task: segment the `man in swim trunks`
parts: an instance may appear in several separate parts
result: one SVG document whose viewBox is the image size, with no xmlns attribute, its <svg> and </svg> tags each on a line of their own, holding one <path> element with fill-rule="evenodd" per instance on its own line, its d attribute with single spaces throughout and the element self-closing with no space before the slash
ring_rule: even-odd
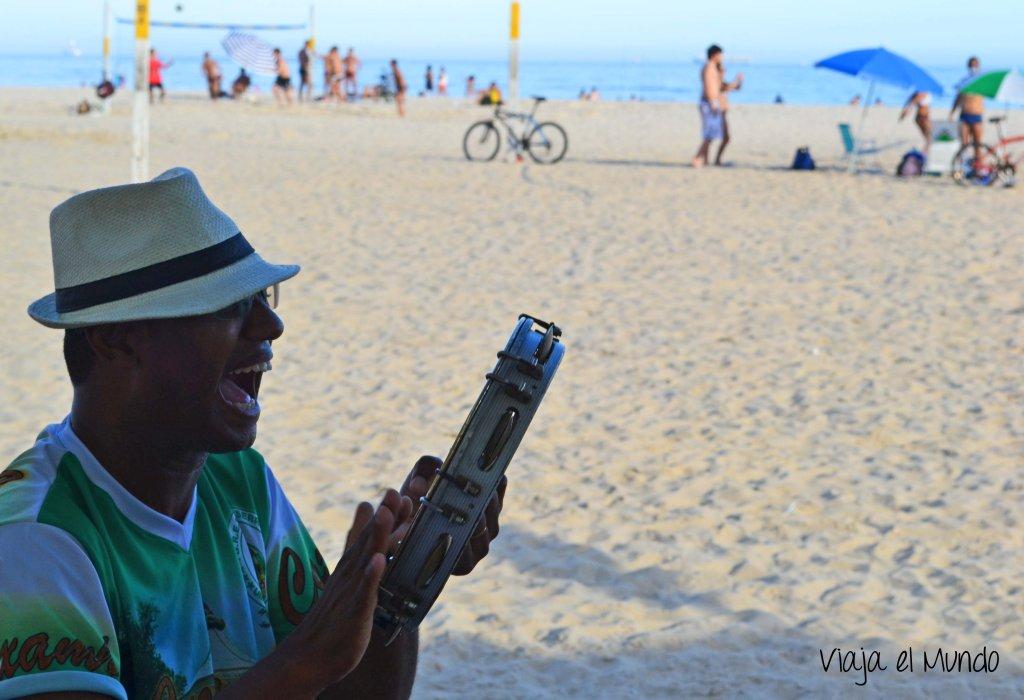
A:
<svg viewBox="0 0 1024 700">
<path fill-rule="evenodd" d="M 407 83 L 402 72 L 399 68 L 396 59 L 392 59 L 390 62 L 394 84 L 396 104 L 400 118 L 405 116 L 405 98 L 408 87 Z"/>
<path fill-rule="evenodd" d="M 341 83 L 343 79 L 343 64 L 337 45 L 331 47 L 329 51 L 324 58 L 325 80 L 325 88 L 324 99 L 331 100 L 344 101 L 344 96 L 341 90 Z"/>
<path fill-rule="evenodd" d="M 305 91 L 307 98 L 311 98 L 313 89 L 312 71 L 313 65 L 316 56 L 313 46 L 313 40 L 309 39 L 305 43 L 302 49 L 299 51 L 298 58 L 300 69 L 300 84 L 298 92 L 298 98 L 300 102 L 303 100 L 303 92 Z"/>
<path fill-rule="evenodd" d="M 342 61 L 344 76 L 344 86 L 347 99 L 354 99 L 357 95 L 357 73 L 362 64 L 354 52 L 354 48 L 350 47 Z"/>
<path fill-rule="evenodd" d="M 404 631 L 389 647 L 372 621 L 386 554 L 402 537 L 441 460 L 421 457 L 399 492 L 389 489 L 376 509 L 368 502 L 358 504 L 343 556 L 332 574 L 265 458 L 252 448 L 261 412 L 258 396 L 263 376 L 273 368 L 271 344 L 285 329 L 277 308 L 279 285 L 299 273 L 299 266 L 270 264 L 258 256 L 235 222 L 209 200 L 193 172 L 175 167 L 149 182 L 85 191 L 60 204 L 49 216 L 56 291 L 31 304 L 29 316 L 47 327 L 64 329 L 64 354 L 73 393 L 68 417 L 44 428 L 29 448 L 0 473 L 0 698 L 44 695 L 48 698 L 314 698 L 408 698 L 417 663 L 417 632 Z M 498 530 L 501 496 L 494 496 L 454 571 L 461 576 L 474 568 Z M 337 464 L 325 468 L 337 477 Z"/>
<path fill-rule="evenodd" d="M 202 70 L 207 81 L 210 98 L 215 100 L 223 96 L 221 86 L 222 74 L 219 64 L 212 57 L 209 52 L 205 52 L 202 66 Z"/>
<path fill-rule="evenodd" d="M 743 79 L 743 74 L 739 73 L 734 81 L 728 82 L 725 76 L 725 68 L 723 63 L 719 62 L 718 67 L 721 78 L 721 92 L 719 96 L 720 107 L 722 123 L 722 135 L 719 147 L 714 162 L 715 166 L 721 166 L 723 153 L 730 140 L 730 133 L 728 121 L 728 93 L 732 91 L 738 90 L 742 87 Z"/>
<path fill-rule="evenodd" d="M 950 112 L 950 121 L 954 118 L 955 113 L 959 108 L 959 128 L 961 144 L 973 143 L 976 162 L 981 156 L 980 146 L 983 136 L 983 122 L 984 100 L 981 95 L 961 92 L 961 88 L 977 77 L 980 70 L 980 60 L 975 56 L 971 56 L 967 63 L 968 73 L 955 86 L 957 93 Z"/>
<path fill-rule="evenodd" d="M 720 97 L 722 93 L 723 78 L 720 67 L 723 56 L 723 51 L 719 46 L 713 44 L 707 50 L 707 60 L 701 70 L 702 95 L 699 106 L 701 119 L 702 142 L 691 163 L 694 168 L 702 167 L 707 165 L 710 146 L 712 141 L 723 138 L 723 121 Z"/>
<path fill-rule="evenodd" d="M 273 88 L 274 95 L 279 103 L 284 104 L 292 104 L 292 93 L 290 71 L 287 63 L 284 59 L 279 48 L 275 48 L 273 51 L 277 74 Z"/>
</svg>

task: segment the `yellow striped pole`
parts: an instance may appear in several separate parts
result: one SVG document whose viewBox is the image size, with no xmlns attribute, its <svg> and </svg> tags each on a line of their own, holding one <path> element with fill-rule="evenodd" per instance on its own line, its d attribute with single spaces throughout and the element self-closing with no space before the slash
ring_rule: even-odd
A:
<svg viewBox="0 0 1024 700">
<path fill-rule="evenodd" d="M 519 68 L 518 64 L 519 54 L 520 18 L 520 3 L 514 0 L 511 4 L 510 33 L 509 74 L 509 99 L 513 100 L 518 98 L 519 88 Z"/>
<path fill-rule="evenodd" d="M 135 77 L 132 126 L 133 139 L 131 169 L 132 182 L 138 183 L 148 180 L 149 128 L 149 103 L 148 99 L 149 77 L 149 0 L 136 0 L 135 41 Z"/>
<path fill-rule="evenodd" d="M 112 15 L 109 0 L 104 3 L 104 30 L 102 56 L 103 56 L 103 73 L 102 71 L 103 80 L 110 80 L 111 74 L 110 66 Z"/>
</svg>

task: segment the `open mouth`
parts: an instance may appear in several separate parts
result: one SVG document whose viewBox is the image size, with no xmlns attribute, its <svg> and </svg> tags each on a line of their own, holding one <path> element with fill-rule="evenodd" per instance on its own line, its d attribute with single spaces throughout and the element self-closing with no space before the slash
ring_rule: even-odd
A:
<svg viewBox="0 0 1024 700">
<path fill-rule="evenodd" d="M 260 409 L 257 397 L 263 373 L 272 370 L 271 361 L 266 361 L 228 371 L 222 378 L 218 387 L 222 399 L 233 408 L 243 414 L 249 416 L 258 415 Z"/>
</svg>

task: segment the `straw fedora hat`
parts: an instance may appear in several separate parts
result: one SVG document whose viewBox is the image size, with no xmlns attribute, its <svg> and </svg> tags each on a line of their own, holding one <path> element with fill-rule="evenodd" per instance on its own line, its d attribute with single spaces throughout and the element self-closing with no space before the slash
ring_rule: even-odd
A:
<svg viewBox="0 0 1024 700">
<path fill-rule="evenodd" d="M 28 312 L 33 319 L 50 328 L 71 328 L 144 319 L 171 318 L 200 315 L 216 311 L 298 274 L 299 265 L 270 265 L 255 253 L 234 222 L 208 199 L 193 171 L 174 167 L 148 182 L 103 188 L 78 194 L 56 207 L 49 216 L 55 291 L 29 305 Z"/>
</svg>

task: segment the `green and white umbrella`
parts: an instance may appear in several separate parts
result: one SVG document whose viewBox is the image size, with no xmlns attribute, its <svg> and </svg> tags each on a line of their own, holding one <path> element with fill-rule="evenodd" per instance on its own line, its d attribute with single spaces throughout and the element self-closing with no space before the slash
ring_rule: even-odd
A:
<svg viewBox="0 0 1024 700">
<path fill-rule="evenodd" d="M 1002 102 L 1024 103 L 1024 75 L 1015 70 L 985 72 L 962 87 L 961 92 L 976 94 Z"/>
</svg>

